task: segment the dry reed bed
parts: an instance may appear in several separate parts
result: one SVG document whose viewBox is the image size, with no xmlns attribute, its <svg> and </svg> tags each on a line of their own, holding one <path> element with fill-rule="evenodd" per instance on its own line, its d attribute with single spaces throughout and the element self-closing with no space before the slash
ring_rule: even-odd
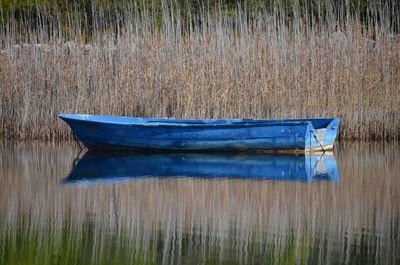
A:
<svg viewBox="0 0 400 265">
<path fill-rule="evenodd" d="M 0 137 L 4 139 L 65 139 L 71 136 L 67 127 L 56 118 L 58 113 L 77 113 L 150 117 L 202 118 L 262 118 L 337 117 L 343 118 L 340 133 L 341 138 L 370 139 L 398 139 L 400 130 L 400 42 L 385 23 L 366 29 L 356 17 L 334 19 L 328 14 L 324 22 L 311 27 L 307 19 L 296 15 L 291 22 L 283 21 L 278 11 L 261 13 L 249 19 L 248 14 L 239 10 L 235 16 L 229 17 L 222 11 L 212 16 L 199 16 L 200 23 L 183 30 L 181 18 L 172 11 L 165 10 L 160 30 L 155 28 L 156 21 L 128 7 L 126 12 L 120 15 L 122 26 L 115 31 L 94 29 L 94 38 L 88 45 L 82 41 L 82 34 L 72 20 L 70 27 L 76 30 L 68 42 L 61 26 L 51 24 L 21 33 L 12 21 L 3 27 L 0 37 L 4 45 L 0 58 Z M 16 45 L 17 38 L 22 38 L 23 45 Z"/>
<path fill-rule="evenodd" d="M 61 186 L 57 183 L 69 172 L 76 150 L 68 146 L 55 148 L 41 144 L 25 149 L 21 145 L 16 148 L 5 147 L 1 155 L 2 183 L 0 195 L 1 231 L 11 238 L 15 237 L 15 222 L 26 219 L 24 226 L 39 229 L 52 229 L 50 235 L 67 227 L 76 235 L 81 235 L 89 221 L 96 236 L 97 252 L 106 247 L 106 231 L 112 231 L 120 236 L 129 238 L 128 242 L 135 248 L 151 252 L 154 245 L 152 240 L 162 240 L 166 263 L 179 256 L 188 237 L 195 246 L 193 255 L 199 255 L 198 250 L 205 255 L 209 252 L 203 245 L 215 246 L 223 257 L 223 251 L 234 248 L 238 260 L 247 260 L 251 254 L 247 252 L 254 245 L 276 246 L 277 251 L 283 251 L 294 239 L 296 260 L 300 259 L 302 246 L 319 248 L 322 243 L 327 247 L 318 254 L 324 264 L 332 264 L 338 261 L 347 264 L 351 255 L 365 248 L 376 254 L 376 261 L 380 264 L 389 264 L 398 259 L 400 205 L 396 202 L 400 200 L 399 165 L 395 159 L 399 154 L 398 144 L 384 148 L 374 145 L 352 145 L 339 148 L 336 156 L 341 178 L 337 184 L 327 182 L 311 183 L 236 180 L 158 179 L 141 180 L 118 184 L 98 185 L 89 187 Z M 47 241 L 38 239 L 37 244 L 39 248 Z M 343 247 L 339 253 L 333 254 L 338 245 Z"/>
</svg>

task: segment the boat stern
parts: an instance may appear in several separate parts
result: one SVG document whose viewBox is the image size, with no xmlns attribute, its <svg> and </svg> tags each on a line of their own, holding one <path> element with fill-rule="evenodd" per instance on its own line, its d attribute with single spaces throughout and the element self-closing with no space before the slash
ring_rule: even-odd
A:
<svg viewBox="0 0 400 265">
<path fill-rule="evenodd" d="M 314 128 L 311 123 L 308 125 L 306 138 L 306 142 L 305 151 L 311 152 L 318 151 L 324 151 L 333 150 L 334 145 L 339 129 L 340 118 L 334 118 L 327 126 L 319 128 Z"/>
</svg>

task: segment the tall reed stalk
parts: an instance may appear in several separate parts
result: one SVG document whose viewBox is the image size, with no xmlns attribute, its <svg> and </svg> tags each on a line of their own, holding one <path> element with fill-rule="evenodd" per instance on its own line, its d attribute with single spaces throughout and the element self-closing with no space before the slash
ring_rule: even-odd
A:
<svg viewBox="0 0 400 265">
<path fill-rule="evenodd" d="M 190 9 L 183 12 L 164 0 L 161 16 L 152 9 L 130 3 L 121 4 L 110 12 L 92 2 L 91 13 L 86 13 L 75 6 L 64 16 L 56 7 L 49 9 L 38 4 L 33 15 L 31 11 L 16 19 L 11 15 L 1 20 L 0 29 L 0 139 L 66 139 L 71 136 L 67 127 L 56 118 L 58 113 L 77 113 L 150 117 L 202 118 L 263 118 L 338 117 L 342 119 L 340 134 L 341 138 L 366 139 L 400 139 L 400 39 L 394 32 L 398 30 L 399 18 L 393 16 L 393 8 L 371 4 L 363 18 L 346 10 L 346 6 L 333 9 L 329 3 L 319 4 L 315 13 L 295 3 L 290 14 L 286 8 L 277 3 L 269 9 L 252 10 L 238 6 L 234 14 L 222 8 L 210 13 L 207 8 L 194 14 Z"/>
</svg>

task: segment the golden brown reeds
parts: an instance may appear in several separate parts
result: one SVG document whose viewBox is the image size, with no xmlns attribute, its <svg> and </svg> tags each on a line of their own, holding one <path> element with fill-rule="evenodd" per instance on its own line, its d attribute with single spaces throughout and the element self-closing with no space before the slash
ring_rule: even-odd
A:
<svg viewBox="0 0 400 265">
<path fill-rule="evenodd" d="M 81 30 L 82 20 L 71 15 L 65 23 L 54 23 L 62 19 L 55 13 L 53 20 L 46 20 L 45 11 L 41 12 L 41 20 L 33 28 L 29 19 L 21 21 L 10 19 L 2 24 L 0 34 L 2 49 L 0 56 L 0 139 L 65 139 L 70 137 L 69 128 L 56 118 L 58 113 L 71 113 L 152 117 L 197 118 L 263 118 L 338 117 L 342 119 L 340 134 L 341 138 L 366 139 L 400 139 L 400 42 L 387 20 L 384 10 L 380 10 L 380 19 L 366 27 L 364 20 L 374 20 L 374 12 L 362 21 L 357 15 L 336 15 L 333 11 L 325 13 L 319 21 L 301 10 L 295 10 L 290 20 L 286 18 L 285 9 L 278 6 L 269 11 L 249 13 L 239 7 L 234 15 L 220 10 L 213 14 L 201 13 L 190 23 L 184 22 L 176 10 L 164 8 L 161 25 L 151 11 L 126 4 L 126 8 L 116 12 L 117 24 L 108 25 L 99 8 L 91 34 L 92 40 L 86 41 L 88 33 Z"/>
</svg>

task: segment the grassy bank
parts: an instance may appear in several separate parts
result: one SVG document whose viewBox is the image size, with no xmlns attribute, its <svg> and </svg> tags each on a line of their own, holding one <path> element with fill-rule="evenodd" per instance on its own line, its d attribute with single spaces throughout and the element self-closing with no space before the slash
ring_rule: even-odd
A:
<svg viewBox="0 0 400 265">
<path fill-rule="evenodd" d="M 200 118 L 263 118 L 338 117 L 342 119 L 340 137 L 358 139 L 400 139 L 400 41 L 395 32 L 400 20 L 393 17 L 391 9 L 373 4 L 363 16 L 346 12 L 346 6 L 334 9 L 324 5 L 320 13 L 294 4 L 290 14 L 286 7 L 275 3 L 271 8 L 250 11 L 244 6 L 228 11 L 221 8 L 211 13 L 206 11 L 193 13 L 187 9 L 183 20 L 182 11 L 163 2 L 160 12 L 125 2 L 111 13 L 93 4 L 89 15 L 75 8 L 64 14 L 38 5 L 34 16 L 31 12 L 2 20 L 0 27 L 0 139 L 66 139 L 71 137 L 68 128 L 55 117 L 60 113 L 78 113 L 151 117 Z"/>
</svg>

